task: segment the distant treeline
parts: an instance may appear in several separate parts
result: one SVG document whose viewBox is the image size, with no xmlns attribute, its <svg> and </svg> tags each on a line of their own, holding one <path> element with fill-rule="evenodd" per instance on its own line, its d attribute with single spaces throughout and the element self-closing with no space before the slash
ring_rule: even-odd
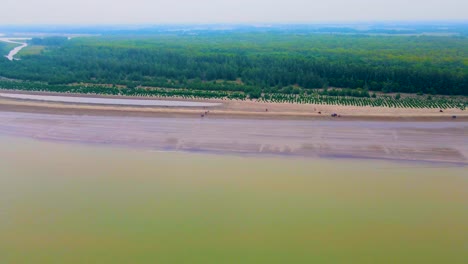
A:
<svg viewBox="0 0 468 264">
<path fill-rule="evenodd" d="M 66 43 L 68 39 L 67 37 L 63 37 L 57 36 L 55 37 L 37 38 L 33 38 L 29 41 L 31 45 L 48 46 L 60 46 Z"/>
<path fill-rule="evenodd" d="M 221 25 L 217 24 L 193 25 L 188 24 L 158 25 L 102 25 L 82 26 L 72 25 L 68 26 L 64 25 L 55 25 L 51 26 L 43 25 L 25 25 L 21 26 L 9 25 L 0 25 L 0 32 L 5 33 L 28 33 L 33 32 L 45 34 L 63 34 L 65 31 L 67 34 L 104 35 L 149 35 L 173 33 L 176 32 L 184 34 L 218 34 L 219 32 L 226 33 L 266 33 L 299 34 L 326 33 L 341 34 L 393 34 L 397 35 L 408 34 L 419 34 L 448 35 L 452 34 L 464 36 L 468 36 L 468 25 L 466 21 L 452 22 L 429 22 L 423 23 L 417 22 L 413 23 L 409 22 L 405 23 L 400 22 L 382 23 L 367 23 L 369 22 L 346 24 L 258 24 L 253 25 L 245 24 L 225 24 Z"/>
<path fill-rule="evenodd" d="M 318 88 L 335 87 L 376 91 L 458 95 L 468 95 L 468 37 L 353 36 L 309 34 L 263 33 L 220 33 L 214 34 L 189 35 L 125 36 L 87 37 L 68 40 L 63 38 L 45 39 L 32 39 L 31 44 L 49 46 L 44 52 L 38 55 L 23 56 L 21 61 L 11 62 L 0 58 L 0 76 L 17 79 L 46 82 L 52 84 L 89 83 L 123 85 L 130 87 L 144 86 L 245 92 L 254 95 L 264 92 L 292 94 Z"/>
</svg>

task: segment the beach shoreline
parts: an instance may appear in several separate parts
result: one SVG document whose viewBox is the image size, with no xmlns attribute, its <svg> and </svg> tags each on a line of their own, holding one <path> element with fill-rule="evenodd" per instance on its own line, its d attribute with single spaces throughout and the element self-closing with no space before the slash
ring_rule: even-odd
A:
<svg viewBox="0 0 468 264">
<path fill-rule="evenodd" d="M 59 96 L 93 98 L 145 100 L 164 100 L 213 104 L 219 104 L 219 106 L 199 107 L 140 106 L 118 105 L 86 104 L 29 100 L 0 97 L 0 111 L 74 115 L 132 116 L 141 117 L 181 117 L 204 118 L 269 119 L 273 120 L 282 119 L 353 120 L 382 121 L 443 121 L 464 122 L 468 121 L 468 111 L 457 109 L 444 109 L 442 113 L 437 109 L 422 109 L 375 107 L 363 107 L 332 105 L 297 104 L 283 103 L 268 103 L 249 100 L 244 101 L 236 100 L 202 99 L 162 98 L 120 96 L 104 95 L 68 94 L 49 92 L 28 92 L 13 90 L 0 90 L 3 94 L 22 94 L 48 96 Z M 330 116 L 337 113 L 336 117 Z"/>
<path fill-rule="evenodd" d="M 48 113 L 6 112 L 0 109 L 0 135 L 28 138 L 43 141 L 111 146 L 148 150 L 263 156 L 282 156 L 301 157 L 313 159 L 318 158 L 349 158 L 447 163 L 461 165 L 468 165 L 468 147 L 465 143 L 468 132 L 468 122 L 399 122 L 351 120 L 334 121 L 326 119 L 308 120 L 291 119 L 203 118 L 156 116 L 147 117 L 138 116 L 69 114 Z"/>
</svg>

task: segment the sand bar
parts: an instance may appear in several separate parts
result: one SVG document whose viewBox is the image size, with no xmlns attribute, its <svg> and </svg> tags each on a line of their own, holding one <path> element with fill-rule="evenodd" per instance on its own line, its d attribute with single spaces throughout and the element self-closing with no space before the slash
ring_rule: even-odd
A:
<svg viewBox="0 0 468 264">
<path fill-rule="evenodd" d="M 262 155 L 280 155 L 310 157 L 341 157 L 445 162 L 467 164 L 468 150 L 468 122 L 414 122 L 356 121 L 290 120 L 202 118 L 137 117 L 42 114 L 15 112 L 0 112 L 0 134 L 38 139 L 39 140 L 96 144 L 167 151 L 186 151 Z"/>
</svg>

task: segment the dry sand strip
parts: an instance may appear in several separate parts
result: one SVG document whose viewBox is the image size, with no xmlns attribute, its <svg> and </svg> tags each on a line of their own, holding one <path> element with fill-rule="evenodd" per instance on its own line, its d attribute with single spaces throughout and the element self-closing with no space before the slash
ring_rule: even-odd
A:
<svg viewBox="0 0 468 264">
<path fill-rule="evenodd" d="M 28 94 L 0 93 L 0 97 L 5 98 L 22 100 L 46 102 L 65 103 L 77 104 L 98 105 L 107 105 L 130 106 L 155 107 L 212 107 L 221 105 L 221 103 L 195 102 L 196 101 L 182 101 L 160 100 L 145 100 L 134 98 L 113 98 L 91 97 L 66 96 L 62 95 L 44 95 Z"/>
<path fill-rule="evenodd" d="M 444 162 L 468 165 L 468 122 L 414 122 L 346 121 L 340 122 L 320 120 L 266 120 L 212 118 L 208 119 L 200 118 L 135 117 L 40 114 L 13 112 L 0 112 L 0 135 L 18 136 L 50 141 L 87 143 L 88 144 L 103 144 L 152 150 L 195 151 L 236 154 L 271 155 L 289 155 L 307 157 L 347 157 L 381 159 L 389 159 L 409 161 Z"/>
<path fill-rule="evenodd" d="M 364 120 L 409 121 L 468 121 L 468 110 L 446 109 L 442 113 L 437 109 L 411 109 L 376 107 L 363 107 L 328 105 L 273 103 L 268 103 L 252 101 L 220 100 L 211 99 L 207 100 L 186 100 L 174 98 L 156 98 L 113 96 L 104 96 L 73 94 L 67 94 L 68 99 L 82 98 L 94 101 L 107 101 L 112 98 L 120 101 L 131 100 L 143 102 L 153 102 L 169 100 L 174 103 L 179 103 L 181 106 L 157 105 L 140 106 L 130 105 L 114 105 L 53 102 L 9 98 L 5 96 L 0 96 L 0 111 L 32 112 L 37 113 L 66 114 L 106 115 L 129 116 L 178 116 L 198 118 L 206 112 L 210 112 L 209 117 L 238 118 L 287 119 L 330 119 L 331 114 L 336 113 L 343 119 Z M 8 91 L 2 90 L 1 93 L 7 95 L 15 94 L 26 95 L 43 95 L 51 97 L 56 96 L 65 97 L 61 94 L 44 92 L 29 93 L 18 91 Z M 193 103 L 204 108 L 182 106 L 187 103 Z M 453 120 L 453 116 L 458 117 Z"/>
</svg>

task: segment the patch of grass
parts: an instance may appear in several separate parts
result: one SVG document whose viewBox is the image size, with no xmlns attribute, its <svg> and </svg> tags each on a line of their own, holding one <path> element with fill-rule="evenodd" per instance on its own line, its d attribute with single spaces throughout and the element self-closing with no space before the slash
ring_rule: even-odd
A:
<svg viewBox="0 0 468 264">
<path fill-rule="evenodd" d="M 26 56 L 35 55 L 41 54 L 45 48 L 45 46 L 38 46 L 34 45 L 32 46 L 28 46 L 23 49 L 18 53 L 18 57 L 22 57 Z"/>
<path fill-rule="evenodd" d="M 10 89 L 30 91 L 46 91 L 66 93 L 75 93 L 105 95 L 120 95 L 146 97 L 174 97 L 186 99 L 230 99 L 239 100 L 254 99 L 265 102 L 281 103 L 335 105 L 367 107 L 409 108 L 418 109 L 424 108 L 429 109 L 457 109 L 466 110 L 468 103 L 467 98 L 463 96 L 438 96 L 430 97 L 403 95 L 399 100 L 387 95 L 380 95 L 375 98 L 342 96 L 334 96 L 315 94 L 300 94 L 296 95 L 284 94 L 259 94 L 254 97 L 250 94 L 242 92 L 217 91 L 213 91 L 186 89 L 176 89 L 141 87 L 123 88 L 114 87 L 107 85 L 52 85 L 35 82 L 22 82 L 0 81 L 0 89 Z"/>
</svg>

